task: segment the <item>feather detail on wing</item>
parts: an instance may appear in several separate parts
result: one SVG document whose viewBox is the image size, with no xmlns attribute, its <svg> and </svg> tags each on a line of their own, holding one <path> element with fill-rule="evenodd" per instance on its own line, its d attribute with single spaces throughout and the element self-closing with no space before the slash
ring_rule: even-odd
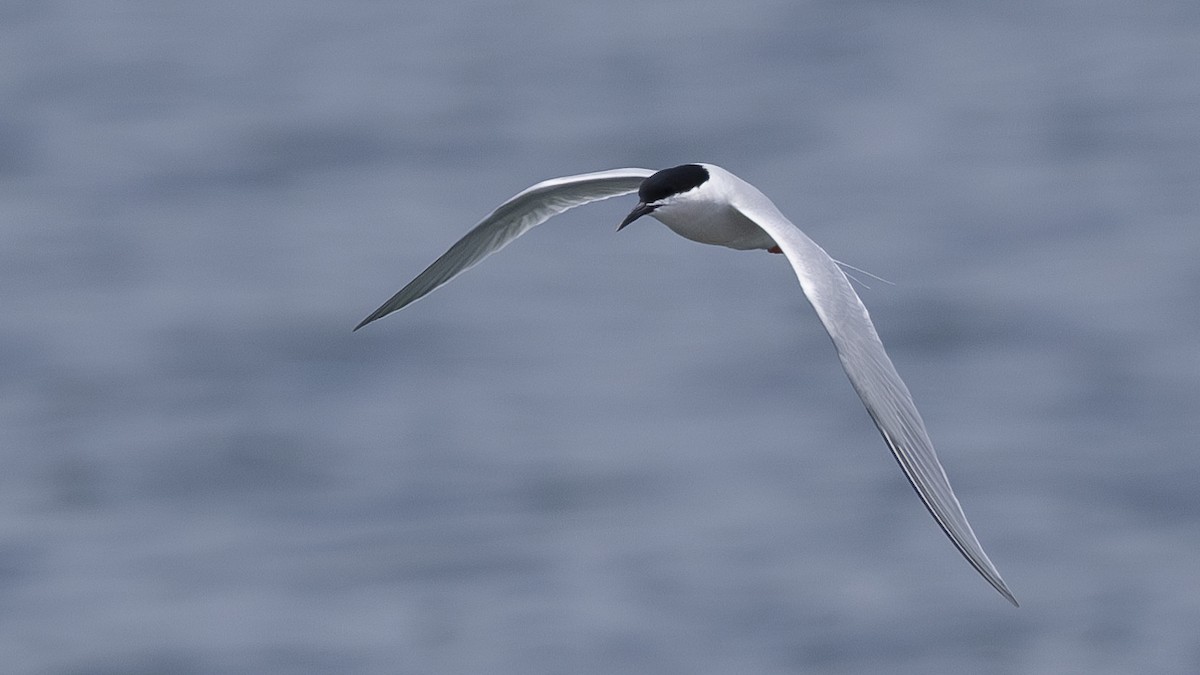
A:
<svg viewBox="0 0 1200 675">
<path fill-rule="evenodd" d="M 419 299 L 499 250 L 521 235 L 552 217 L 575 207 L 595 201 L 635 192 L 645 178 L 653 174 L 649 169 L 625 168 L 557 178 L 541 182 L 517 194 L 499 206 L 407 285 L 355 327 L 356 330 Z"/>
<path fill-rule="evenodd" d="M 912 397 L 888 356 L 865 307 L 842 271 L 831 257 L 792 223 L 759 191 L 745 182 L 742 203 L 734 204 L 742 214 L 757 224 L 775 240 L 793 267 L 804 292 L 833 341 L 846 374 L 906 476 L 929 511 L 967 561 L 998 591 L 1014 605 L 1018 603 L 979 543 L 948 481 Z"/>
</svg>

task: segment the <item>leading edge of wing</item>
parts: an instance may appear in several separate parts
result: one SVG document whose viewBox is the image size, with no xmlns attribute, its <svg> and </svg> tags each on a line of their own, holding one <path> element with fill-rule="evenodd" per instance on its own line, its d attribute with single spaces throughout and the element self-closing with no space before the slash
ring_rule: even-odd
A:
<svg viewBox="0 0 1200 675">
<path fill-rule="evenodd" d="M 910 393 L 888 357 L 863 304 L 834 260 L 782 215 L 763 195 L 755 190 L 748 203 L 738 205 L 740 211 L 769 234 L 784 252 L 800 281 L 803 290 L 832 339 L 846 374 L 903 471 L 927 509 L 965 559 L 1001 594 L 1015 606 L 1020 606 L 979 543 L 950 485 Z"/>
<path fill-rule="evenodd" d="M 591 202 L 636 192 L 642 181 L 655 172 L 640 168 L 623 168 L 549 179 L 536 184 L 517 194 L 500 205 L 414 279 L 356 326 L 356 330 L 421 298 L 502 248 L 532 228 L 565 211 Z"/>
</svg>

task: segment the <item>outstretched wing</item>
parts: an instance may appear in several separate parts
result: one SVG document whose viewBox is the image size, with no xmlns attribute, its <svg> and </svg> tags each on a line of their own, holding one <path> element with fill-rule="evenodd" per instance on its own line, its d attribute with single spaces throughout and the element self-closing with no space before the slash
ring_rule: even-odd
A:
<svg viewBox="0 0 1200 675">
<path fill-rule="evenodd" d="M 888 357 L 865 307 L 842 271 L 831 257 L 792 223 L 757 189 L 742 181 L 745 190 L 735 207 L 774 239 L 790 262 L 806 295 L 833 341 L 847 376 L 905 474 L 932 515 L 961 553 L 983 577 L 1014 605 L 1018 603 L 979 543 L 950 485 L 910 393 Z"/>
<path fill-rule="evenodd" d="M 643 179 L 653 174 L 651 170 L 636 168 L 625 168 L 550 179 L 539 183 L 519 193 L 499 206 L 419 275 L 355 327 L 356 330 L 419 299 L 500 249 L 532 228 L 569 209 L 592 202 L 637 191 Z"/>
</svg>

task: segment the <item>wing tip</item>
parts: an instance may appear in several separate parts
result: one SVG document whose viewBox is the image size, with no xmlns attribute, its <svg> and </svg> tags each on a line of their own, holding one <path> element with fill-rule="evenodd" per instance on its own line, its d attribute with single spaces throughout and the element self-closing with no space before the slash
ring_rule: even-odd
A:
<svg viewBox="0 0 1200 675">
<path fill-rule="evenodd" d="M 393 310 L 389 308 L 390 302 L 389 302 L 379 308 L 365 318 L 357 325 L 353 328 L 352 332 L 355 332 L 372 322 L 388 314 Z"/>
<path fill-rule="evenodd" d="M 1020 604 L 1007 586 L 1007 584 L 997 575 L 995 579 L 988 578 L 988 580 L 997 591 L 1016 608 L 1020 608 Z"/>
<path fill-rule="evenodd" d="M 1011 593 L 1006 593 L 1008 594 L 1004 594 L 1006 599 L 1016 608 L 1020 608 L 1020 603 L 1016 599 Z"/>
</svg>

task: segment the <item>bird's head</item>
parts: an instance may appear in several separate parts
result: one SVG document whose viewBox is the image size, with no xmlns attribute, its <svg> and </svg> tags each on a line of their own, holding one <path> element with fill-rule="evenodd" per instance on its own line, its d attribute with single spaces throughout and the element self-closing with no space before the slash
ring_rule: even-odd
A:
<svg viewBox="0 0 1200 675">
<path fill-rule="evenodd" d="M 639 202 L 629 214 L 618 226 L 618 231 L 644 215 L 651 214 L 657 210 L 685 200 L 710 179 L 709 171 L 703 166 L 696 164 L 686 164 L 659 171 L 644 179 L 638 190 Z"/>
</svg>

